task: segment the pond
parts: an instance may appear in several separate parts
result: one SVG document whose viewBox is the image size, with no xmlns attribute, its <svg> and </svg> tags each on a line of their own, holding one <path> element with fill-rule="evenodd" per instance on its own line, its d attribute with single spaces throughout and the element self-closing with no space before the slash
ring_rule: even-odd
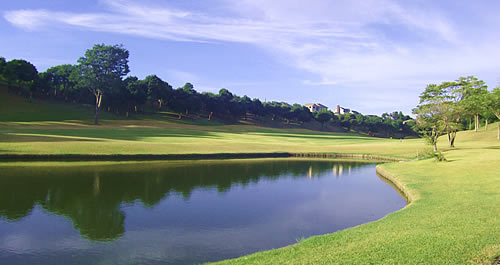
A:
<svg viewBox="0 0 500 265">
<path fill-rule="evenodd" d="M 406 202 L 395 189 L 377 177 L 374 164 L 328 160 L 276 159 L 243 160 L 104 163 L 0 163 L 0 263 L 5 264 L 191 264 L 232 258 L 263 250 L 282 247 L 314 235 L 324 234 L 376 220 L 405 206 Z"/>
</svg>

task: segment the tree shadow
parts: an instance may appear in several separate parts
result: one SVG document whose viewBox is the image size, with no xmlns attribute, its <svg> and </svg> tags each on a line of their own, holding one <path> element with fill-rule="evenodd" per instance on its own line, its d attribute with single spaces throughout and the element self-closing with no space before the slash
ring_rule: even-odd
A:
<svg viewBox="0 0 500 265">
<path fill-rule="evenodd" d="M 0 142 L 55 142 L 66 142 L 73 141 L 86 142 L 103 141 L 100 139 L 88 139 L 76 138 L 58 137 L 39 135 L 28 135 L 4 134 L 0 134 Z"/>
<path fill-rule="evenodd" d="M 331 135 L 325 135 L 303 134 L 292 134 L 277 132 L 273 133 L 270 132 L 266 133 L 258 133 L 262 135 L 277 137 L 290 138 L 310 139 L 325 140 L 331 139 L 334 140 L 353 140 L 372 141 L 379 140 L 379 138 L 373 138 L 358 136 L 351 136 L 345 135 L 347 136 Z"/>
</svg>

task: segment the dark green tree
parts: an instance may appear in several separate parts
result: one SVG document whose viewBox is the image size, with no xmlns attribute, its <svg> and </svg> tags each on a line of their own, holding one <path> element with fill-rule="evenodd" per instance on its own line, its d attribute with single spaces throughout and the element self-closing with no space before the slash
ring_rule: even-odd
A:
<svg viewBox="0 0 500 265">
<path fill-rule="evenodd" d="M 122 77 L 129 73 L 128 58 L 130 53 L 121 45 L 114 45 L 96 44 L 93 48 L 86 51 L 84 56 L 78 59 L 78 61 L 82 76 L 86 86 L 95 97 L 95 120 L 94 122 L 97 126 L 99 118 L 99 112 L 101 105 L 103 95 L 110 92 L 115 87 L 120 85 Z"/>
<path fill-rule="evenodd" d="M 140 107 L 146 103 L 148 94 L 148 86 L 144 80 L 140 80 L 134 76 L 130 76 L 124 79 L 124 85 L 128 91 L 129 99 L 128 97 L 127 101 L 130 105 L 129 109 L 137 113 Z"/>
<path fill-rule="evenodd" d="M 150 101 L 155 104 L 156 107 L 159 111 L 165 103 L 172 97 L 173 89 L 168 83 L 164 81 L 156 75 L 148 75 L 144 80 L 145 85 L 146 83 L 147 89 L 147 96 Z"/>
<path fill-rule="evenodd" d="M 79 70 L 77 66 L 66 64 L 62 65 L 56 66 L 47 69 L 44 75 L 44 79 L 46 79 L 52 91 L 52 96 L 56 98 L 60 98 L 66 100 L 73 99 L 76 87 L 76 83 L 79 81 L 74 76 L 79 74 Z"/>
<path fill-rule="evenodd" d="M 9 88 L 12 84 L 16 84 L 20 88 L 20 92 L 26 96 L 32 97 L 35 88 L 34 84 L 38 78 L 38 72 L 35 66 L 29 62 L 25 60 L 19 59 L 14 59 L 6 63 L 4 68 L 3 73 L 8 82 Z"/>
<path fill-rule="evenodd" d="M 325 123 L 331 120 L 333 115 L 331 111 L 329 111 L 326 109 L 322 109 L 321 111 L 317 112 L 314 113 L 314 117 L 317 121 L 321 123 L 323 129 Z"/>
<path fill-rule="evenodd" d="M 3 78 L 4 72 L 6 65 L 6 59 L 4 57 L 0 57 L 0 79 Z"/>
</svg>

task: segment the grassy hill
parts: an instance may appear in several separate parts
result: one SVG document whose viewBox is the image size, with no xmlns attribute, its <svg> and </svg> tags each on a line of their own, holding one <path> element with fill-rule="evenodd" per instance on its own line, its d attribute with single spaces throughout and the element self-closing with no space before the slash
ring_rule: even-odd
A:
<svg viewBox="0 0 500 265">
<path fill-rule="evenodd" d="M 128 119 L 102 111 L 101 125 L 97 126 L 93 125 L 93 115 L 92 108 L 74 104 L 57 103 L 40 100 L 31 101 L 8 93 L 0 88 L 0 154 L 158 154 L 221 153 L 241 153 L 284 152 L 300 153 L 305 152 L 375 154 L 410 158 L 423 153 L 425 148 L 420 139 L 404 140 L 405 141 L 369 137 L 354 133 L 336 133 L 315 131 L 298 128 L 278 128 L 258 126 L 247 121 L 239 124 L 225 125 L 219 122 L 202 119 L 194 119 L 178 120 L 175 115 L 164 113 L 152 115 L 136 115 Z"/>
</svg>

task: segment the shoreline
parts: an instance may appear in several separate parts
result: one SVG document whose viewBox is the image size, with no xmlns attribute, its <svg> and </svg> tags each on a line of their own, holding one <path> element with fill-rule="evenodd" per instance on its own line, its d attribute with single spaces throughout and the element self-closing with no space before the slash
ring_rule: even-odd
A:
<svg viewBox="0 0 500 265">
<path fill-rule="evenodd" d="M 197 154 L 103 154 L 66 154 L 62 155 L 58 154 L 0 154 L 0 162 L 10 162 L 31 161 L 35 162 L 46 161 L 62 162 L 67 161 L 158 161 L 163 160 L 167 161 L 172 160 L 194 160 L 217 159 L 238 159 L 261 158 L 344 158 L 366 160 L 372 160 L 392 162 L 408 161 L 409 159 L 378 155 L 338 153 L 299 153 L 278 152 L 274 153 L 219 153 Z"/>
</svg>

